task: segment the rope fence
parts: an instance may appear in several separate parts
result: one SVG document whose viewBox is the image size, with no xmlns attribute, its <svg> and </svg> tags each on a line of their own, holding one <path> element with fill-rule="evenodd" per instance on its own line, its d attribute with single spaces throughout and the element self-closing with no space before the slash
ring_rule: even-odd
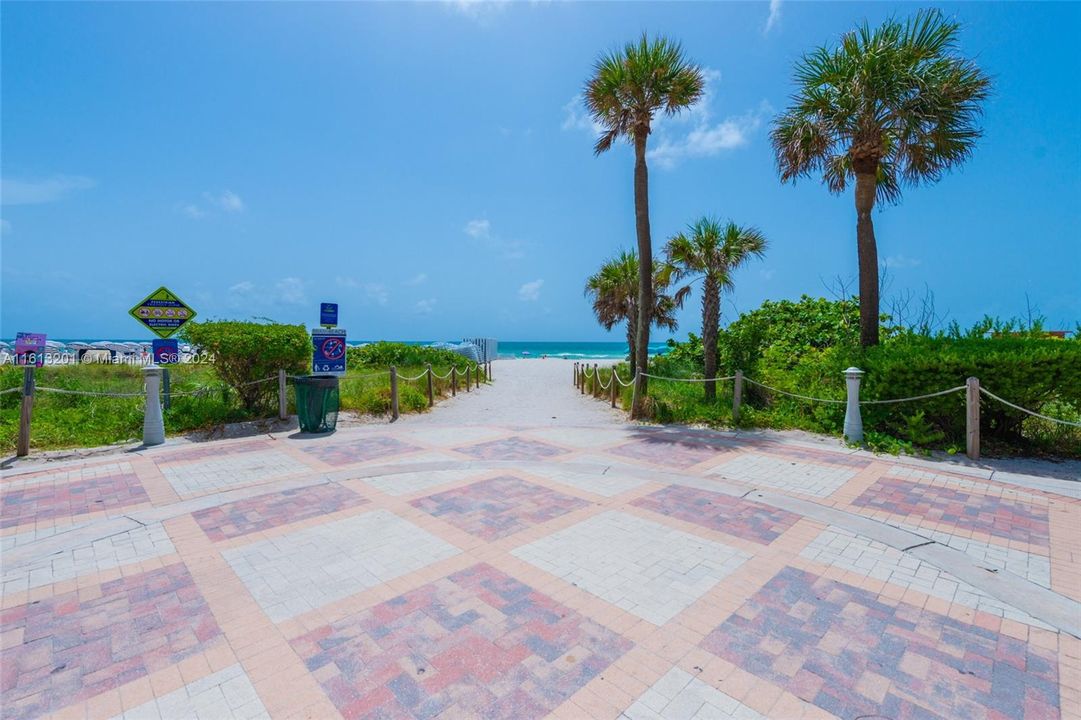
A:
<svg viewBox="0 0 1081 720">
<path fill-rule="evenodd" d="M 966 454 L 973 459 L 979 458 L 980 395 L 1001 403 L 1012 409 L 1042 420 L 1066 426 L 1081 428 L 1081 423 L 1048 416 L 1023 407 L 1007 400 L 980 386 L 978 378 L 969 378 L 966 384 L 915 396 L 900 398 L 865 400 L 859 400 L 859 384 L 863 372 L 853 367 L 845 371 L 848 382 L 848 399 L 821 398 L 795 393 L 770 386 L 739 373 L 731 376 L 708 378 L 677 378 L 638 371 L 635 376 L 670 382 L 700 384 L 734 381 L 732 414 L 734 422 L 738 420 L 743 383 L 749 383 L 771 392 L 807 402 L 840 405 L 847 405 L 844 427 L 845 436 L 853 441 L 861 441 L 864 434 L 859 410 L 860 406 L 875 406 L 919 401 L 945 396 L 964 391 L 966 395 Z M 603 390 L 612 389 L 612 403 L 615 408 L 614 382 L 625 388 L 635 384 L 635 377 L 624 383 L 613 366 L 607 384 L 599 382 L 599 374 L 595 365 L 592 369 L 586 364 L 575 363 L 575 385 L 585 394 L 587 381 L 593 381 L 594 395 L 597 384 Z"/>
</svg>

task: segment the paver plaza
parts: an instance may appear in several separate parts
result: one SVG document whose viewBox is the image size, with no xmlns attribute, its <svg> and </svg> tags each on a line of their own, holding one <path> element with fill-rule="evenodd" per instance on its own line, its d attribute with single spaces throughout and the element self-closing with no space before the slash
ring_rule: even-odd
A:
<svg viewBox="0 0 1081 720">
<path fill-rule="evenodd" d="M 597 719 L 816 718 L 1081 718 L 1081 485 L 869 454 L 760 435 L 628 426 L 441 425 L 435 422 L 367 426 L 316 439 L 280 435 L 166 447 L 7 470 L 2 485 L 3 594 L 1 627 L 3 718 L 530 718 Z"/>
</svg>

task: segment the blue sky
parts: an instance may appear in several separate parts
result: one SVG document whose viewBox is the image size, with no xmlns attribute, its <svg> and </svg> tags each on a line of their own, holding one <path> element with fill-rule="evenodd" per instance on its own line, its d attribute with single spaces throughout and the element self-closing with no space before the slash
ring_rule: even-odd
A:
<svg viewBox="0 0 1081 720">
<path fill-rule="evenodd" d="M 780 185 L 766 139 L 771 118 L 787 103 L 794 60 L 863 20 L 913 12 L 918 5 L 764 3 L 107 4 L 2 4 L 2 335 L 41 330 L 53 337 L 146 337 L 126 312 L 149 291 L 166 284 L 206 318 L 263 318 L 315 324 L 320 300 L 340 302 L 342 324 L 353 338 L 417 339 L 488 335 L 508 340 L 621 340 L 597 327 L 581 289 L 585 279 L 605 258 L 634 243 L 631 151 L 626 145 L 595 159 L 592 132 L 577 97 L 597 55 L 645 31 L 677 37 L 709 76 L 708 97 L 692 114 L 660 124 L 652 138 L 651 195 L 655 246 L 705 212 L 760 227 L 771 243 L 766 258 L 743 269 L 724 305 L 725 320 L 768 299 L 824 294 L 838 276 L 856 284 L 855 220 L 852 195 L 832 196 L 815 181 Z M 971 161 L 936 185 L 906 191 L 902 204 L 875 214 L 879 250 L 893 280 L 884 297 L 932 289 L 938 310 L 967 324 L 985 314 L 1025 313 L 1026 298 L 1057 326 L 1072 328 L 1081 315 L 1081 63 L 1072 40 L 1081 29 L 1079 4 L 939 4 L 963 23 L 962 49 L 995 78 L 994 97 L 986 104 L 985 135 Z M 682 314 L 679 335 L 700 330 L 697 296 Z"/>
</svg>

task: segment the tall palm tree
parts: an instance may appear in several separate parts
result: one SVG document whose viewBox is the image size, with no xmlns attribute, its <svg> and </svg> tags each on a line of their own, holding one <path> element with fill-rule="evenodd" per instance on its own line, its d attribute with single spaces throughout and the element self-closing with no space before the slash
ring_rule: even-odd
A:
<svg viewBox="0 0 1081 720">
<path fill-rule="evenodd" d="M 667 262 L 675 269 L 675 280 L 691 277 L 702 279 L 702 337 L 705 359 L 705 378 L 715 378 L 717 369 L 717 340 L 720 316 L 720 294 L 723 289 L 732 288 L 732 272 L 753 257 L 762 257 L 768 243 L 760 231 L 752 227 L 741 227 L 730 221 L 724 224 L 712 217 L 703 217 L 688 227 L 688 233 L 677 234 L 668 240 L 666 247 Z M 704 386 L 706 400 L 714 400 L 716 396 L 715 381 L 709 380 Z M 690 289 L 688 284 L 681 292 Z"/>
<path fill-rule="evenodd" d="M 637 254 L 633 252 L 622 251 L 618 256 L 605 262 L 598 272 L 588 278 L 585 288 L 585 295 L 591 298 L 594 312 L 601 325 L 610 330 L 621 322 L 625 322 L 631 374 L 635 377 L 637 366 L 635 348 L 635 340 L 639 318 L 638 303 L 639 264 Z M 674 298 L 667 293 L 672 273 L 663 263 L 655 262 L 653 276 L 653 307 L 650 313 L 653 325 L 675 331 L 678 325 L 675 316 L 676 309 L 681 306 L 685 292 L 678 293 Z"/>
<path fill-rule="evenodd" d="M 977 123 L 990 88 L 989 78 L 972 62 L 957 55 L 958 24 L 935 10 L 921 11 L 906 22 L 890 19 L 874 30 L 865 23 L 842 37 L 838 48 L 821 47 L 799 60 L 794 71 L 798 89 L 789 108 L 776 120 L 771 135 L 782 183 L 819 172 L 831 192 L 841 193 L 854 178 L 858 247 L 861 344 L 867 346 L 879 343 L 879 289 L 877 248 L 871 214 L 876 200 L 898 203 L 903 183 L 911 186 L 939 180 L 944 172 L 966 160 L 982 132 Z"/>
<path fill-rule="evenodd" d="M 610 149 L 617 140 L 622 138 L 633 144 L 635 154 L 634 195 L 638 255 L 641 259 L 638 293 L 638 307 L 643 308 L 637 323 L 635 344 L 636 368 L 648 368 L 648 353 L 652 286 L 650 272 L 653 265 L 648 198 L 647 140 L 656 114 L 673 115 L 694 104 L 701 97 L 704 82 L 700 68 L 687 60 L 679 43 L 660 37 L 650 40 L 644 33 L 639 40 L 599 58 L 584 91 L 586 105 L 594 120 L 604 128 L 593 149 L 598 155 Z M 647 378 L 636 375 L 636 391 L 632 417 L 641 416 L 646 391 Z"/>
</svg>

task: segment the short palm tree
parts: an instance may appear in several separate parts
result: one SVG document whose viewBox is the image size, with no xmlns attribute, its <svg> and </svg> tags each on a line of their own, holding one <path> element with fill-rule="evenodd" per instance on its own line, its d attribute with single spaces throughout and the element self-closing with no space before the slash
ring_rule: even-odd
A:
<svg viewBox="0 0 1081 720">
<path fill-rule="evenodd" d="M 874 30 L 865 24 L 843 36 L 837 48 L 822 47 L 803 57 L 795 67 L 797 90 L 792 103 L 776 121 L 771 136 L 782 182 L 819 173 L 831 192 L 842 193 L 854 179 L 857 218 L 861 343 L 865 346 L 879 343 L 879 289 L 877 248 L 871 214 L 876 201 L 899 202 L 902 184 L 914 186 L 922 182 L 933 182 L 970 155 L 981 131 L 977 124 L 991 82 L 974 63 L 956 54 L 959 25 L 936 10 L 921 11 L 906 22 L 890 19 Z"/>
<path fill-rule="evenodd" d="M 688 232 L 678 234 L 669 239 L 666 248 L 667 261 L 675 270 L 674 280 L 693 278 L 702 280 L 702 337 L 705 360 L 705 378 L 715 378 L 717 370 L 717 340 L 720 317 L 720 294 L 723 289 L 732 288 L 732 272 L 753 257 L 762 257 L 768 243 L 760 231 L 752 227 L 739 226 L 730 221 L 724 224 L 711 217 L 703 217 L 688 227 Z M 715 382 L 708 379 L 704 386 L 706 400 L 714 400 L 716 396 Z"/>
<path fill-rule="evenodd" d="M 594 312 L 601 325 L 610 330 L 621 322 L 625 322 L 631 375 L 635 377 L 637 366 L 635 348 L 635 341 L 639 317 L 638 304 L 639 263 L 636 253 L 623 251 L 618 256 L 605 262 L 598 272 L 588 278 L 585 289 L 586 296 L 591 298 Z M 684 293 L 674 298 L 668 294 L 671 272 L 663 263 L 655 262 L 653 276 L 653 307 L 650 315 L 653 326 L 674 330 L 678 327 L 674 312 L 681 304 Z"/>
<path fill-rule="evenodd" d="M 660 112 L 673 115 L 694 104 L 701 97 L 704 82 L 700 68 L 687 60 L 679 43 L 660 37 L 650 40 L 644 33 L 640 39 L 602 57 L 595 64 L 593 76 L 586 84 L 585 103 L 594 120 L 604 128 L 594 147 L 595 155 L 609 150 L 618 139 L 622 138 L 633 144 L 635 154 L 634 193 L 638 256 L 642 259 L 638 288 L 638 307 L 646 309 L 639 317 L 633 351 L 636 356 L 636 367 L 644 370 L 648 364 L 648 353 L 652 285 L 649 271 L 653 264 L 648 197 L 647 141 L 655 115 Z M 636 375 L 635 405 L 632 409 L 632 418 L 641 416 L 646 390 L 646 378 Z"/>
</svg>

